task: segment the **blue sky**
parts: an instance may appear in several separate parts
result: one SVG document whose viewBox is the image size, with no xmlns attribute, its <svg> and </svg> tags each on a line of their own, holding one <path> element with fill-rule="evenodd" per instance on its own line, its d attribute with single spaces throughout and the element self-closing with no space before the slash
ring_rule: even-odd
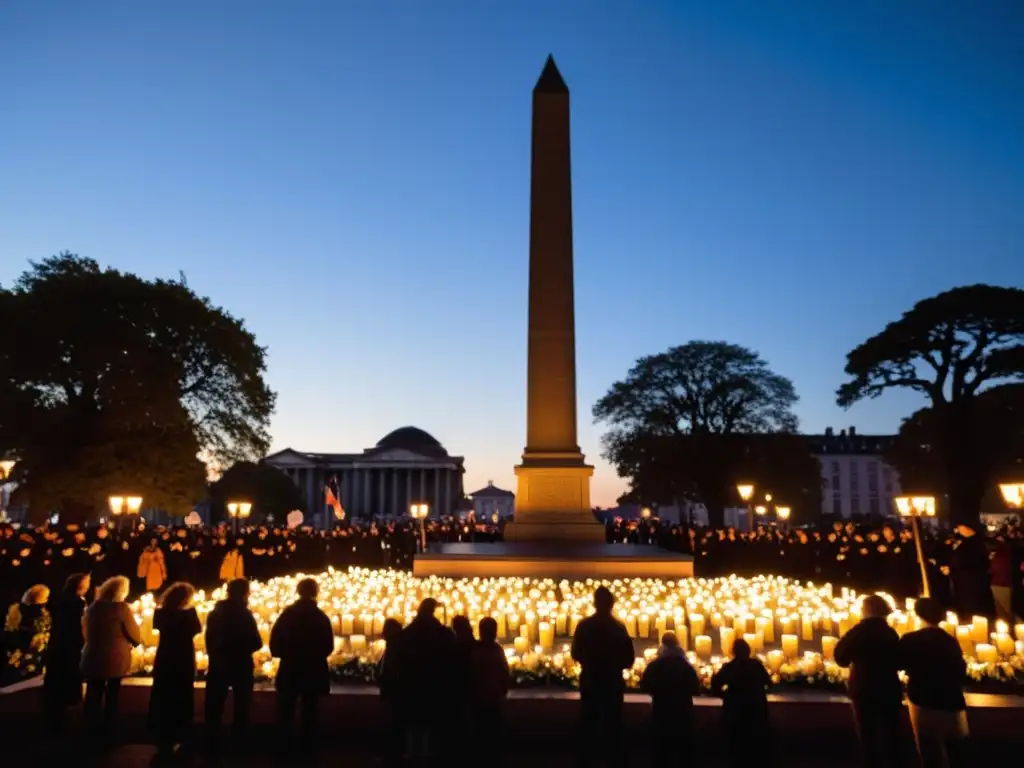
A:
<svg viewBox="0 0 1024 768">
<path fill-rule="evenodd" d="M 467 458 L 467 491 L 491 479 L 508 488 L 524 441 L 530 91 L 548 53 L 553 52 L 572 92 L 580 443 L 596 465 L 594 502 L 610 505 L 623 485 L 598 455 L 600 431 L 590 420 L 590 405 L 639 357 L 691 339 L 720 339 L 751 346 L 797 385 L 804 430 L 855 425 L 862 431 L 892 431 L 917 402 L 894 395 L 844 412 L 833 403 L 847 351 L 918 299 L 964 282 L 1022 284 L 1024 242 L 1024 6 L 1015 2 L 591 2 L 182 0 L 170 2 L 8 0 L 0 5 L 0 281 L 9 282 L 32 260 L 67 249 L 146 276 L 186 274 L 189 284 L 245 320 L 269 351 L 269 381 L 281 396 L 272 428 L 275 448 L 348 451 L 369 447 L 394 427 L 415 423 Z"/>
</svg>

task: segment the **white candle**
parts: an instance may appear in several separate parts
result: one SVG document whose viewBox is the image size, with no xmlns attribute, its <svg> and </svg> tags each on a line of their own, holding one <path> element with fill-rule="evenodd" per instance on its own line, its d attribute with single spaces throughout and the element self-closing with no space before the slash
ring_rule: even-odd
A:
<svg viewBox="0 0 1024 768">
<path fill-rule="evenodd" d="M 986 643 L 980 643 L 976 645 L 976 655 L 979 662 L 986 663 L 990 663 L 995 664 L 998 660 L 998 654 L 995 647 Z"/>
<path fill-rule="evenodd" d="M 822 654 L 825 660 L 834 660 L 834 653 L 835 647 L 838 641 L 836 637 L 828 635 L 824 635 L 822 638 Z"/>
<path fill-rule="evenodd" d="M 701 634 L 695 637 L 695 649 L 696 655 L 702 658 L 709 658 L 712 651 L 712 641 L 710 636 Z"/>
<path fill-rule="evenodd" d="M 645 613 L 641 613 L 638 617 L 637 622 L 637 633 L 640 638 L 645 639 L 650 638 L 650 619 L 649 615 Z"/>
<path fill-rule="evenodd" d="M 772 650 L 767 655 L 767 666 L 769 671 L 773 674 L 777 674 L 779 671 L 784 661 L 784 653 L 780 650 Z"/>
<path fill-rule="evenodd" d="M 367 640 L 365 635 L 359 634 L 353 634 L 350 638 L 351 651 L 354 653 L 365 651 L 367 646 Z"/>
<path fill-rule="evenodd" d="M 719 628 L 721 652 L 723 656 L 732 656 L 735 637 L 735 630 L 731 627 L 726 627 L 724 626 Z"/>
<path fill-rule="evenodd" d="M 555 634 L 558 636 L 564 636 L 567 634 L 568 620 L 568 616 L 564 613 L 560 613 L 556 616 L 555 627 Z"/>
<path fill-rule="evenodd" d="M 521 635 L 514 638 L 513 645 L 516 654 L 521 657 L 526 653 L 529 647 L 529 643 L 527 639 Z"/>
<path fill-rule="evenodd" d="M 1012 656 L 1015 651 L 1015 646 L 1013 638 L 1007 633 L 1003 632 L 997 632 L 992 634 L 992 643 L 996 648 L 999 654 L 1005 656 Z"/>
<path fill-rule="evenodd" d="M 781 640 L 782 650 L 786 658 L 791 660 L 796 658 L 799 650 L 799 638 L 794 634 L 783 634 Z"/>
<path fill-rule="evenodd" d="M 1015 625 L 1014 629 L 1016 640 L 1019 641 L 1024 642 L 1024 623 L 1020 623 Z"/>
<path fill-rule="evenodd" d="M 962 652 L 966 655 L 970 655 L 973 650 L 973 642 L 971 638 L 971 627 L 965 626 L 958 626 L 956 629 L 956 638 L 961 648 Z"/>
<path fill-rule="evenodd" d="M 539 636 L 539 644 L 544 650 L 549 651 L 553 648 L 554 636 L 553 626 L 547 621 L 539 622 L 538 632 Z"/>
<path fill-rule="evenodd" d="M 353 634 L 354 628 L 354 616 L 351 614 L 343 614 L 341 622 L 341 634 L 347 636 Z"/>
<path fill-rule="evenodd" d="M 504 613 L 500 611 L 493 616 L 497 625 L 497 639 L 505 639 L 507 636 L 506 621 L 506 617 Z"/>
<path fill-rule="evenodd" d="M 811 616 L 807 614 L 803 614 L 801 622 L 802 630 L 802 639 L 806 641 L 812 641 L 814 638 L 814 631 L 813 622 Z"/>
<path fill-rule="evenodd" d="M 989 638 L 988 621 L 987 617 L 981 616 L 973 616 L 972 621 L 971 638 L 974 643 L 979 644 L 985 644 Z"/>
<path fill-rule="evenodd" d="M 663 634 L 667 631 L 667 621 L 666 617 L 662 615 L 657 617 L 655 620 L 655 632 L 659 641 Z M 685 625 L 681 629 L 685 632 Z"/>
<path fill-rule="evenodd" d="M 690 614 L 690 629 L 691 633 L 695 638 L 704 634 L 705 624 L 705 617 L 701 614 Z"/>
<path fill-rule="evenodd" d="M 686 626 L 680 626 L 678 630 L 675 632 L 680 648 L 684 651 L 689 650 L 689 635 Z"/>
</svg>

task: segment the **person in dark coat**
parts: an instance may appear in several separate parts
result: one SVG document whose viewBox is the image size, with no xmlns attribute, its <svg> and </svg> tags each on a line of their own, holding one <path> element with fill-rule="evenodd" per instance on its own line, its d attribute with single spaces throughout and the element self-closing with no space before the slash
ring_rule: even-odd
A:
<svg viewBox="0 0 1024 768">
<path fill-rule="evenodd" d="M 256 622 L 248 607 L 250 590 L 248 581 L 238 578 L 228 583 L 226 599 L 219 601 L 207 617 L 205 643 L 209 661 L 206 684 L 205 707 L 205 721 L 207 729 L 207 747 L 212 754 L 217 752 L 221 724 L 228 691 L 233 691 L 232 749 L 237 753 L 244 748 L 254 682 L 254 668 L 252 655 L 263 646 Z"/>
<path fill-rule="evenodd" d="M 385 644 L 385 649 L 381 659 L 378 671 L 378 681 L 380 697 L 388 709 L 390 717 L 389 754 L 392 765 L 400 765 L 404 762 L 406 732 L 401 693 L 401 679 L 399 673 L 399 654 L 398 645 L 402 631 L 402 625 L 397 619 L 387 618 L 382 627 L 382 634 Z"/>
<path fill-rule="evenodd" d="M 80 665 L 84 639 L 82 622 L 86 607 L 86 597 L 92 584 L 89 573 L 76 573 L 67 578 L 61 598 L 54 615 L 45 656 L 45 669 L 43 693 L 44 703 L 44 713 L 48 724 L 57 734 L 63 731 L 67 709 L 81 702 L 82 696 L 82 680 Z"/>
<path fill-rule="evenodd" d="M 849 667 L 848 693 L 851 699 L 858 733 L 864 753 L 865 764 L 870 768 L 903 765 L 903 748 L 901 736 L 902 686 L 898 676 L 900 665 L 899 635 L 886 623 L 890 608 L 888 602 L 879 595 L 868 595 L 862 602 L 862 619 L 841 638 L 835 648 L 835 660 L 840 667 Z"/>
<path fill-rule="evenodd" d="M 965 745 L 968 734 L 966 703 L 963 688 L 967 668 L 958 642 L 938 625 L 945 617 L 944 607 L 933 598 L 922 598 L 915 604 L 915 612 L 925 625 L 922 629 L 908 633 L 900 640 L 901 665 L 908 675 L 907 693 L 910 704 L 910 717 L 922 768 L 960 768 L 967 765 Z"/>
<path fill-rule="evenodd" d="M 682 766 L 687 763 L 691 752 L 693 724 L 693 696 L 700 694 L 700 682 L 697 673 L 686 657 L 674 632 L 665 632 L 662 636 L 657 658 L 647 665 L 640 683 L 641 690 L 650 695 L 652 700 L 651 727 L 653 740 L 654 764 L 658 766 Z"/>
<path fill-rule="evenodd" d="M 722 666 L 712 677 L 711 686 L 712 695 L 723 698 L 723 735 L 727 748 L 730 764 L 737 767 L 755 764 L 771 766 L 774 762 L 774 751 L 769 720 L 766 691 L 772 680 L 760 660 L 752 658 L 749 644 L 741 638 L 734 641 L 733 652 L 734 658 Z"/>
<path fill-rule="evenodd" d="M 301 701 L 300 730 L 300 751 L 308 756 L 314 752 L 314 739 L 320 698 L 330 693 L 328 660 L 334 649 L 333 631 L 329 617 L 317 606 L 318 584 L 313 578 L 304 578 L 297 585 L 297 600 L 284 609 L 272 628 L 269 645 L 271 654 L 280 660 L 276 681 L 277 697 L 282 752 L 287 755 L 293 752 L 292 725 L 296 709 Z"/>
<path fill-rule="evenodd" d="M 989 571 L 990 566 L 988 553 L 984 540 L 972 526 L 961 524 L 956 527 L 958 538 L 954 545 L 950 567 L 950 578 L 952 585 L 954 609 L 962 621 L 969 621 L 972 615 L 994 616 L 997 611 L 991 590 Z"/>
<path fill-rule="evenodd" d="M 452 621 L 452 629 L 455 639 L 453 650 L 452 668 L 448 691 L 449 699 L 449 719 L 448 728 L 461 731 L 467 727 L 469 719 L 470 693 L 470 655 L 476 643 L 471 623 L 465 615 L 456 615 Z M 457 744 L 458 748 L 471 747 L 467 739 Z"/>
<path fill-rule="evenodd" d="M 504 705 L 510 685 L 510 675 L 508 663 L 503 649 L 497 641 L 497 622 L 490 616 L 481 619 L 479 626 L 480 639 L 470 650 L 469 665 L 471 726 L 473 733 L 471 741 L 475 746 L 475 754 L 488 754 L 492 764 L 500 764 L 503 739 Z"/>
<path fill-rule="evenodd" d="M 609 765 L 625 765 L 626 759 L 622 735 L 622 714 L 625 683 L 622 672 L 632 667 L 635 657 L 632 642 L 624 625 L 613 616 L 614 598 L 610 590 L 602 586 L 596 589 L 594 595 L 595 614 L 582 620 L 577 627 L 571 647 L 572 658 L 581 664 L 580 689 L 581 713 L 578 748 L 578 762 L 581 767 L 593 764 L 595 749 L 602 743 L 606 746 Z"/>
<path fill-rule="evenodd" d="M 189 583 L 180 582 L 170 585 L 160 598 L 159 605 L 153 615 L 153 630 L 159 632 L 159 640 L 153 668 L 153 682 L 149 701 L 148 724 L 154 734 L 160 758 L 169 758 L 179 753 L 183 739 L 194 717 L 195 650 L 194 639 L 202 630 L 198 615 L 192 604 L 195 590 Z"/>
<path fill-rule="evenodd" d="M 402 706 L 405 713 L 408 732 L 407 752 L 413 761 L 427 762 L 442 752 L 439 743 L 448 709 L 450 680 L 452 676 L 455 642 L 455 635 L 434 616 L 439 603 L 432 598 L 426 598 L 421 603 L 413 620 L 403 631 L 399 641 L 399 675 L 401 679 Z"/>
</svg>

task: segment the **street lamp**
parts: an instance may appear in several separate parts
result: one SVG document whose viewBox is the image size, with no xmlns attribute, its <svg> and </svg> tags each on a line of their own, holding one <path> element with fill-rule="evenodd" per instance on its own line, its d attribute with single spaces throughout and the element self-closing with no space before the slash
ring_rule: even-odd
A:
<svg viewBox="0 0 1024 768">
<path fill-rule="evenodd" d="M 415 503 L 410 506 L 410 516 L 414 519 L 419 520 L 420 528 L 420 540 L 421 552 L 426 552 L 427 544 L 425 525 L 425 520 L 429 514 L 429 504 L 425 503 Z"/>
<path fill-rule="evenodd" d="M 778 519 L 786 524 L 785 527 L 788 531 L 788 523 L 791 513 L 791 508 L 788 506 L 776 506 L 776 515 Z"/>
<path fill-rule="evenodd" d="M 250 515 L 252 504 L 248 502 L 228 502 L 227 507 L 228 513 L 233 522 L 233 535 L 237 536 L 238 530 L 238 522 L 239 518 L 243 519 L 247 519 Z"/>
<path fill-rule="evenodd" d="M 736 486 L 737 491 L 742 501 L 747 505 L 748 519 L 748 529 L 752 532 L 754 525 L 754 510 L 751 502 L 754 492 L 754 484 L 742 483 Z"/>
<path fill-rule="evenodd" d="M 16 463 L 13 459 L 0 460 L 0 483 L 4 483 L 9 480 L 14 467 Z M 7 517 L 6 512 L 5 491 L 0 487 L 0 521 L 6 521 Z"/>
<path fill-rule="evenodd" d="M 910 517 L 918 562 L 920 567 L 924 597 L 930 597 L 930 588 L 918 521 L 920 516 L 934 517 L 936 513 L 935 496 L 898 496 L 894 498 L 894 502 L 900 515 L 904 517 Z"/>
<path fill-rule="evenodd" d="M 645 519 L 649 519 L 652 515 L 652 511 L 650 507 L 645 507 L 641 509 L 641 517 Z"/>
</svg>

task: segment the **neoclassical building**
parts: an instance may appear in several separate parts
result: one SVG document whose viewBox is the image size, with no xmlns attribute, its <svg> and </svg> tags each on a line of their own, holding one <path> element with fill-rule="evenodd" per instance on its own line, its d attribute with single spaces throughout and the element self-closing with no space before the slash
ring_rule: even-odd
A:
<svg viewBox="0 0 1024 768">
<path fill-rule="evenodd" d="M 306 522 L 324 526 L 330 519 L 325 503 L 324 488 L 332 476 L 337 478 L 342 503 L 348 519 L 407 515 L 411 504 L 424 502 L 430 505 L 431 517 L 456 512 L 463 497 L 464 457 L 450 455 L 432 435 L 415 427 L 407 426 L 392 431 L 371 448 L 355 454 L 328 454 L 303 452 L 288 448 L 266 457 L 263 462 L 287 474 L 303 493 L 310 511 Z"/>
</svg>

